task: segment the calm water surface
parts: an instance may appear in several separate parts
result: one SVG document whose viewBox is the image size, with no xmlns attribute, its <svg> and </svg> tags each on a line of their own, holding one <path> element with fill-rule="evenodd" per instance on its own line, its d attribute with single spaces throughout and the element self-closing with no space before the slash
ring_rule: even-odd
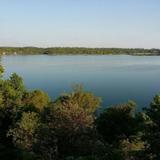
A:
<svg viewBox="0 0 160 160">
<path fill-rule="evenodd" d="M 143 57 L 135 56 L 128 56 L 124 55 L 116 56 L 57 56 L 37 55 L 21 56 L 2 56 L 2 63 L 5 67 L 5 77 L 7 78 L 11 73 L 15 72 L 23 77 L 26 85 L 30 89 L 41 89 L 47 92 L 54 99 L 63 92 L 70 91 L 73 84 L 78 84 L 80 83 L 84 85 L 85 89 L 94 92 L 98 96 L 102 97 L 103 103 L 101 104 L 105 107 L 112 104 L 123 103 L 129 100 L 133 100 L 137 102 L 139 109 L 143 107 L 148 105 L 151 100 L 156 93 L 160 93 L 160 56 L 141 56 Z"/>
</svg>

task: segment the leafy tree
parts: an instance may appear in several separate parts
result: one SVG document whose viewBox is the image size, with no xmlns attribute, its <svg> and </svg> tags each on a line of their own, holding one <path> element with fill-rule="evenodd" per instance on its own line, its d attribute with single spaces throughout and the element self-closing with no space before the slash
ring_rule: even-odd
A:
<svg viewBox="0 0 160 160">
<path fill-rule="evenodd" d="M 10 80 L 11 84 L 16 91 L 17 92 L 24 92 L 25 90 L 25 88 L 24 83 L 22 78 L 15 73 L 13 73 L 10 78 Z"/>
<path fill-rule="evenodd" d="M 82 85 L 75 86 L 74 90 L 70 93 L 63 94 L 54 101 L 50 101 L 50 99 L 46 93 L 40 90 L 30 91 L 26 89 L 22 78 L 15 73 L 11 75 L 9 79 L 2 79 L 3 69 L 0 65 L 0 149 L 0 159 L 7 160 L 11 159 L 16 160 L 60 160 L 64 159 L 69 160 L 137 160 L 160 160 L 160 154 L 159 152 L 160 148 L 160 96 L 156 95 L 151 103 L 149 108 L 145 108 L 143 112 L 137 113 L 135 112 L 136 106 L 134 102 L 130 102 L 113 106 L 106 109 L 97 116 L 96 112 L 100 105 L 101 100 L 92 93 L 84 91 Z M 78 53 L 90 52 L 92 51 L 99 54 L 116 51 L 116 54 L 124 50 L 120 50 L 110 49 L 106 51 L 105 49 L 98 49 L 72 48 L 50 48 L 48 53 L 50 54 L 56 51 L 59 53 L 65 53 L 66 50 Z M 19 51 L 22 53 L 31 48 L 19 48 Z M 135 50 L 128 49 L 124 51 L 135 53 Z M 17 49 L 7 48 L 7 51 L 11 52 Z M 33 53 L 38 49 L 32 48 Z M 141 50 L 140 51 L 145 53 L 145 51 Z"/>
<path fill-rule="evenodd" d="M 38 159 L 43 160 L 57 160 L 58 155 L 57 138 L 55 135 L 55 134 L 54 130 L 53 130 L 47 126 L 46 125 L 42 125 L 44 126 L 41 126 L 38 130 L 36 137 L 36 141 L 33 146 L 33 151 Z"/>
<path fill-rule="evenodd" d="M 12 156 L 13 159 L 16 159 L 16 155 L 17 151 L 12 142 L 12 139 L 8 137 L 7 138 L 7 133 L 9 129 L 9 127 L 11 123 L 11 119 L 10 114 L 7 114 L 5 110 L 1 108 L 0 109 L 0 159 L 6 160 L 10 160 Z"/>
<path fill-rule="evenodd" d="M 0 82 L 0 154 L 0 159 L 10 159 L 11 156 L 15 158 L 16 156 L 17 151 L 12 142 L 11 138 L 9 137 L 7 137 L 7 133 L 11 124 L 13 123 L 13 119 L 15 112 L 15 107 L 21 105 L 21 99 L 23 95 L 23 90 L 21 90 L 15 85 L 19 86 L 23 86 L 20 84 L 23 84 L 23 80 L 18 76 L 15 74 L 14 74 L 9 78 L 11 79 L 5 80 L 1 79 Z M 17 80 L 16 85 L 14 82 Z M 3 72 L 3 68 L 1 71 Z"/>
<path fill-rule="evenodd" d="M 96 98 L 93 94 L 86 92 L 77 90 L 72 93 L 64 96 L 59 97 L 50 107 L 49 109 L 49 113 L 47 113 L 45 118 L 47 121 L 49 127 L 53 128 L 58 139 L 58 150 L 60 155 L 63 156 L 68 156 L 78 154 L 81 149 L 81 154 L 88 154 L 88 152 L 92 153 L 92 148 L 94 144 L 96 142 L 94 138 L 93 127 L 94 115 L 92 114 L 96 111 L 96 107 L 98 107 L 99 98 Z M 95 142 L 91 141 L 93 137 Z"/>
<path fill-rule="evenodd" d="M 18 106 L 22 105 L 22 99 L 25 89 L 24 82 L 23 84 L 23 79 L 16 74 L 12 74 L 10 78 L 11 79 L 1 81 L 0 86 L 0 101 L 1 107 L 4 106 L 6 107 L 4 108 L 12 108 L 12 110 L 14 106 Z"/>
<path fill-rule="evenodd" d="M 101 100 L 100 98 L 95 96 L 93 93 L 84 91 L 82 85 L 75 85 L 73 88 L 73 92 L 69 94 L 65 94 L 65 95 L 58 98 L 56 102 L 58 103 L 59 102 L 63 104 L 67 103 L 68 102 L 72 102 L 73 104 L 77 104 L 79 108 L 82 108 L 85 112 L 86 113 L 91 115 L 91 114 L 95 113 L 95 112 L 100 106 Z"/>
<path fill-rule="evenodd" d="M 151 159 L 158 160 L 160 157 L 160 152 L 159 154 L 160 146 L 160 96 L 158 95 L 156 95 L 150 105 L 150 108 L 145 109 L 145 114 L 147 118 L 144 122 L 145 122 L 144 125 L 145 128 L 144 133 L 144 139 L 147 143 L 146 148 L 146 154 L 148 154 L 150 158 Z"/>
<path fill-rule="evenodd" d="M 107 108 L 104 112 L 102 112 L 95 122 L 97 130 L 101 137 L 107 147 L 105 159 L 111 159 L 116 160 L 114 159 L 120 160 L 118 159 L 127 160 L 133 159 L 134 160 L 139 160 L 143 158 L 144 151 L 145 145 L 144 141 L 141 138 L 143 129 L 141 128 L 143 123 L 141 119 L 139 114 L 136 114 L 135 110 L 136 105 L 134 102 L 130 101 L 129 103 L 123 104 L 118 105 Z"/>
<path fill-rule="evenodd" d="M 96 126 L 97 130 L 99 133 L 107 143 L 109 143 L 113 144 L 119 142 L 119 140 L 128 138 L 134 134 L 135 132 L 136 125 L 135 116 L 135 108 L 136 106 L 134 102 L 127 102 L 129 103 L 113 106 L 108 108 L 102 113 L 100 115 L 97 119 L 96 122 Z"/>
<path fill-rule="evenodd" d="M 48 103 L 49 105 L 50 100 L 47 94 L 44 92 L 40 90 L 36 90 L 32 92 L 28 92 L 24 95 L 23 100 L 24 102 L 23 103 L 28 106 L 34 106 L 37 110 L 41 111 L 45 108 L 43 107 L 47 107 Z"/>
<path fill-rule="evenodd" d="M 8 136 L 12 136 L 13 137 L 13 141 L 16 146 L 21 149 L 24 150 L 32 151 L 32 147 L 35 140 L 35 138 L 36 132 L 40 125 L 40 120 L 38 115 L 36 114 L 38 113 L 30 112 L 24 112 L 22 115 L 21 119 L 15 124 L 14 128 L 10 129 L 8 133 Z"/>
<path fill-rule="evenodd" d="M 4 69 L 2 65 L 0 65 L 0 78 L 2 78 L 4 71 Z"/>
</svg>

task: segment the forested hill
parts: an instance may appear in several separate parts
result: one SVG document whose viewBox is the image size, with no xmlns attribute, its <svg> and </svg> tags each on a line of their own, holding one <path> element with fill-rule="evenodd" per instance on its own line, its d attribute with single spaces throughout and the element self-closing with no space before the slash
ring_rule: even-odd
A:
<svg viewBox="0 0 160 160">
<path fill-rule="evenodd" d="M 160 49 L 152 49 L 134 48 L 83 48 L 73 47 L 75 48 L 67 47 L 62 47 L 46 48 L 28 47 L 0 47 L 0 53 L 1 55 L 8 54 L 6 55 L 15 54 L 27 55 L 34 54 L 42 54 L 53 55 L 65 55 L 70 54 L 77 55 L 81 54 L 88 55 L 106 55 L 110 54 L 117 55 L 121 54 L 132 55 L 160 55 Z"/>
</svg>

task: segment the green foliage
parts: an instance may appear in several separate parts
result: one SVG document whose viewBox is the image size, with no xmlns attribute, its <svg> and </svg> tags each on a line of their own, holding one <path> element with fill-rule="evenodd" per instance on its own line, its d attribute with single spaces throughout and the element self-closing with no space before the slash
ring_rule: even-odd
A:
<svg viewBox="0 0 160 160">
<path fill-rule="evenodd" d="M 146 149 L 147 153 L 153 158 L 151 159 L 158 160 L 160 157 L 160 152 L 159 154 L 160 146 L 160 96 L 158 95 L 156 95 L 150 105 L 150 108 L 145 109 L 145 113 L 148 118 L 145 122 L 146 125 L 144 125 L 144 134 L 143 139 L 147 142 Z"/>
<path fill-rule="evenodd" d="M 11 78 L 5 80 L 1 77 L 0 82 L 0 159 L 7 160 L 13 159 L 14 160 L 147 160 L 156 160 L 160 159 L 160 96 L 156 95 L 151 103 L 150 107 L 139 113 L 135 113 L 136 105 L 134 102 L 130 102 L 109 107 L 98 115 L 95 114 L 98 108 L 100 107 L 101 99 L 90 92 L 85 91 L 81 85 L 75 86 L 72 92 L 64 94 L 56 99 L 55 101 L 51 101 L 47 94 L 40 90 L 28 91 L 25 86 L 21 77 L 14 73 L 9 77 Z M 90 53 L 90 50 L 82 49 L 76 49 L 76 52 L 81 53 L 85 52 Z M 65 53 L 66 49 L 56 48 L 57 53 Z M 54 51 L 50 49 L 44 54 L 50 54 Z M 20 50 L 22 53 L 30 48 Z M 3 69 L 0 68 L 1 76 L 3 72 Z M 91 50 L 95 53 L 98 50 Z M 13 51 L 11 48 L 7 51 Z M 71 51 L 69 47 L 67 52 Z M 101 53 L 102 49 L 97 52 Z M 35 47 L 33 51 L 37 51 Z"/>
<path fill-rule="evenodd" d="M 28 106 L 34 106 L 37 110 L 41 111 L 46 107 L 48 106 L 50 100 L 47 94 L 40 90 L 36 90 L 32 92 L 30 92 L 25 94 L 23 100 L 24 104 Z"/>
<path fill-rule="evenodd" d="M 33 144 L 35 140 L 35 137 L 36 131 L 39 127 L 40 125 L 40 121 L 37 113 L 31 112 L 29 112 L 25 113 L 25 111 L 22 115 L 21 120 L 16 123 L 14 128 L 10 129 L 8 133 L 8 136 L 12 136 L 13 137 L 13 141 L 15 145 L 22 149 L 31 151 Z"/>
<path fill-rule="evenodd" d="M 136 123 L 135 116 L 135 108 L 136 106 L 134 102 L 129 102 L 129 103 L 118 105 L 108 108 L 102 113 L 101 114 L 96 121 L 96 123 L 97 129 L 100 134 L 107 143 L 115 143 L 119 141 L 120 139 L 124 139 L 128 138 L 132 135 L 134 134 L 137 123 L 136 125 L 135 121 Z"/>
<path fill-rule="evenodd" d="M 2 65 L 0 65 L 0 77 L 1 79 L 4 72 L 4 69 Z"/>
<path fill-rule="evenodd" d="M 64 96 L 59 97 L 50 107 L 46 119 L 50 127 L 54 130 L 56 135 L 58 139 L 58 146 L 59 152 L 62 156 L 66 156 L 73 155 L 81 153 L 82 154 L 88 154 L 88 152 L 92 152 L 91 146 L 92 148 L 95 144 L 95 142 L 90 138 L 93 137 L 93 125 L 94 117 L 93 113 L 95 112 L 98 107 L 100 103 L 99 98 L 95 97 L 92 93 L 86 92 L 82 90 L 76 89 L 71 94 L 67 94 Z"/>
<path fill-rule="evenodd" d="M 73 54 L 78 55 L 76 54 L 80 54 L 87 55 L 85 54 L 96 55 L 104 55 L 113 54 L 117 55 L 119 54 L 136 55 L 160 55 L 160 50 L 158 49 L 152 49 L 134 48 L 84 48 L 72 47 L 74 48 L 68 47 L 63 47 L 45 48 L 27 47 L 20 48 L 16 47 L 1 47 L 0 49 L 0 53 L 1 55 L 5 53 L 6 54 L 14 54 L 15 52 L 18 54 L 26 55 L 31 54 L 37 54 L 58 55 L 56 54 L 61 55 L 66 54 L 68 55 Z"/>
<path fill-rule="evenodd" d="M 20 91 L 18 92 L 24 92 L 25 91 L 25 87 L 23 81 L 24 80 L 15 73 L 13 73 L 10 78 L 10 82 L 13 87 L 16 91 L 16 92 Z"/>
<path fill-rule="evenodd" d="M 42 125 L 44 126 L 39 127 L 38 132 L 37 130 L 36 141 L 33 146 L 33 150 L 36 155 L 39 159 L 46 160 L 56 160 L 58 156 L 58 155 L 57 138 L 55 134 L 55 131 L 47 126 L 46 125 Z"/>
<path fill-rule="evenodd" d="M 73 89 L 73 92 L 69 94 L 65 94 L 64 96 L 59 97 L 56 101 L 56 103 L 61 102 L 59 103 L 66 105 L 64 104 L 70 103 L 74 104 L 78 106 L 78 108 L 80 108 L 86 112 L 84 113 L 90 114 L 88 115 L 95 113 L 96 111 L 100 106 L 101 100 L 100 98 L 95 96 L 93 93 L 84 91 L 82 85 L 75 85 Z"/>
<path fill-rule="evenodd" d="M 0 107 L 6 106 L 4 107 L 10 108 L 12 107 L 13 109 L 13 106 L 17 106 L 22 104 L 22 99 L 25 89 L 24 82 L 23 84 L 23 79 L 16 74 L 15 73 L 11 75 L 10 79 L 6 80 L 2 80 L 0 84 L 0 102 L 1 106 Z"/>
</svg>

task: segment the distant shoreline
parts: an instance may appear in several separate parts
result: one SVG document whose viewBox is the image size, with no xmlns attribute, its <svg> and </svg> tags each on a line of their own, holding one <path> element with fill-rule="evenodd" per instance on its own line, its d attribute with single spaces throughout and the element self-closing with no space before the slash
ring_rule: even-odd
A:
<svg viewBox="0 0 160 160">
<path fill-rule="evenodd" d="M 134 48 L 92 48 L 74 47 L 59 47 L 47 48 L 29 47 L 0 47 L 0 55 L 123 55 L 142 56 L 160 56 L 160 49 L 152 49 Z"/>
</svg>

